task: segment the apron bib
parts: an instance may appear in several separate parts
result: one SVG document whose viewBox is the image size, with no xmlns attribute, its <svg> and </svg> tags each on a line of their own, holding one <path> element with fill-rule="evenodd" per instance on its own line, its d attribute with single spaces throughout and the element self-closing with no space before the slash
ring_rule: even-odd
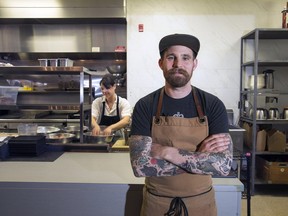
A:
<svg viewBox="0 0 288 216">
<path fill-rule="evenodd" d="M 103 108 L 101 117 L 101 121 L 100 121 L 99 125 L 102 125 L 109 126 L 116 123 L 120 121 L 119 106 L 119 98 L 117 95 L 117 101 L 116 105 L 117 115 L 115 116 L 106 116 L 105 113 L 105 100 L 103 103 Z"/>
<path fill-rule="evenodd" d="M 216 208 L 214 195 L 214 191 L 212 187 L 212 179 L 210 175 L 204 175 L 184 173 L 179 175 L 163 177 L 146 177 L 145 182 L 145 186 L 143 192 L 144 198 L 142 206 L 142 211 L 141 215 L 150 216 L 154 215 L 157 216 L 163 215 L 168 211 L 171 201 L 180 202 L 184 202 L 190 215 L 212 216 L 216 215 Z M 203 112 L 194 88 L 193 88 L 192 92 L 198 113 L 198 117 L 192 118 L 185 118 L 168 116 L 160 116 L 164 92 L 164 87 L 161 91 L 158 104 L 156 116 L 153 117 L 152 130 L 152 138 L 153 142 L 168 146 L 171 146 L 190 151 L 196 151 L 197 147 L 208 135 L 208 121 L 206 116 L 204 116 Z M 178 197 L 183 199 L 172 199 Z M 182 216 L 186 214 L 178 214 Z"/>
</svg>

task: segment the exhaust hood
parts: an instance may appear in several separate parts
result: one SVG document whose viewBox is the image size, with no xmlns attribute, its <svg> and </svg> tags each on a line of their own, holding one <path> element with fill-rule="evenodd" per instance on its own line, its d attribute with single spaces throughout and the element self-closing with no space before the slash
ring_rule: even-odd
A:
<svg viewBox="0 0 288 216">
<path fill-rule="evenodd" d="M 36 23 L 42 24 L 65 23 L 126 23 L 126 0 L 78 0 L 47 0 L 43 1 L 33 0 L 0 0 L 0 23 L 4 24 L 17 23 L 29 23 L 27 24 Z"/>
</svg>

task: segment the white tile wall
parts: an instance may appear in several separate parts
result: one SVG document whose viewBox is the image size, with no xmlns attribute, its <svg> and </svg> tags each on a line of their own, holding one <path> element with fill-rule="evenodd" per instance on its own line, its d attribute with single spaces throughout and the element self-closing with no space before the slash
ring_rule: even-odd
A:
<svg viewBox="0 0 288 216">
<path fill-rule="evenodd" d="M 256 28 L 281 28 L 282 20 L 282 16 L 281 12 L 286 4 L 286 0 L 244 0 L 240 1 L 232 0 L 180 0 L 176 1 L 168 0 L 127 0 L 127 66 L 128 80 L 127 89 L 128 99 L 131 103 L 133 107 L 138 99 L 163 85 L 164 81 L 161 71 L 158 66 L 158 42 L 164 35 L 175 33 L 184 33 L 193 34 L 199 38 L 201 43 L 201 47 L 198 57 L 199 64 L 192 78 L 192 84 L 218 96 L 225 104 L 227 108 L 233 108 L 237 120 L 238 114 L 237 103 L 239 99 L 240 71 L 240 38 L 248 32 Z M 144 24 L 144 32 L 138 32 L 138 24 Z"/>
</svg>

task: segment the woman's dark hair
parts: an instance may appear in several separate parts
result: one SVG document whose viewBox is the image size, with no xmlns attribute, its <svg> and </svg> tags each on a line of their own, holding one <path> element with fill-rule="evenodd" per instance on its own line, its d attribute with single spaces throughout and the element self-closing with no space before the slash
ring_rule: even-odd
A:
<svg viewBox="0 0 288 216">
<path fill-rule="evenodd" d="M 105 75 L 104 75 L 100 82 L 100 85 L 103 85 L 106 89 L 110 89 L 111 87 L 115 85 L 115 77 L 111 74 L 107 74 Z"/>
</svg>

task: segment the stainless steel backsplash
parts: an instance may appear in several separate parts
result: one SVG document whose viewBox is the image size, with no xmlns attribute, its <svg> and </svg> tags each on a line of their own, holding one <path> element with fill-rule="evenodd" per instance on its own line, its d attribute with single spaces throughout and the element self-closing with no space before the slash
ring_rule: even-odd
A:
<svg viewBox="0 0 288 216">
<path fill-rule="evenodd" d="M 20 24 L 8 25 L 4 24 L 0 26 L 0 52 L 91 52 L 93 47 L 99 47 L 101 52 L 114 52 L 116 46 L 126 46 L 126 24 L 52 24 Z"/>
</svg>

